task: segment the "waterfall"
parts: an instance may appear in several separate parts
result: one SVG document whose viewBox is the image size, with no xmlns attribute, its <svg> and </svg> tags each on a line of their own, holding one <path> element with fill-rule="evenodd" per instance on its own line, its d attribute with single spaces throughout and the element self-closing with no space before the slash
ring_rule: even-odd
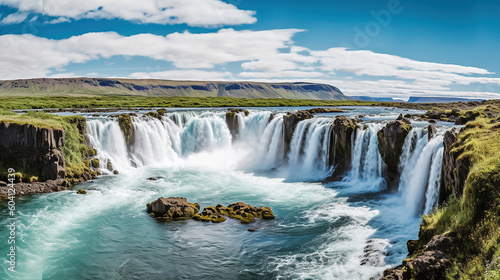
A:
<svg viewBox="0 0 500 280">
<path fill-rule="evenodd" d="M 404 167 L 411 165 L 412 160 L 412 155 L 420 152 L 426 142 L 420 142 L 423 138 L 427 136 L 427 127 L 421 128 L 413 128 L 409 133 L 405 140 L 403 147 L 402 152 L 400 159 L 399 168 L 400 173 L 403 173 Z"/>
<path fill-rule="evenodd" d="M 191 118 L 186 124 L 181 136 L 182 144 L 182 151 L 184 155 L 192 153 L 196 153 L 205 150 L 211 150 L 230 146 L 231 142 L 231 136 L 226 124 L 222 118 L 210 113 L 205 113 L 201 115 Z"/>
<path fill-rule="evenodd" d="M 261 121 L 250 121 L 253 123 L 257 123 L 257 130 L 254 130 L 259 137 L 249 140 L 257 144 L 253 154 L 251 155 L 250 159 L 252 168 L 256 170 L 270 170 L 281 166 L 284 160 L 283 123 L 283 114 L 278 114 L 269 122 L 271 115 L 267 115 L 260 117 Z M 247 123 L 247 128 L 252 127 L 251 125 Z M 261 134 L 260 132 L 263 126 L 264 128 Z M 255 139 L 260 139 L 259 141 L 255 141 Z M 247 140 L 245 144 L 249 144 Z"/>
<path fill-rule="evenodd" d="M 288 177 L 292 179 L 309 180 L 322 180 L 331 174 L 332 170 L 329 163 L 329 153 L 332 119 L 318 118 L 311 119 L 299 122 L 293 135 L 290 148 L 288 172 Z"/>
<path fill-rule="evenodd" d="M 171 165 L 183 160 L 193 154 L 208 152 L 206 159 L 222 161 L 229 158 L 235 162 L 234 167 L 246 171 L 263 171 L 276 170 L 289 179 L 303 181 L 320 181 L 331 175 L 334 169 L 330 145 L 335 145 L 337 139 L 332 139 L 332 118 L 317 117 L 299 122 L 292 136 L 289 153 L 284 155 L 284 137 L 283 114 L 274 114 L 269 111 L 252 112 L 247 116 L 242 112 L 237 113 L 239 134 L 237 139 L 231 139 L 231 134 L 224 118 L 225 112 L 190 112 L 181 111 L 168 113 L 160 119 L 145 116 L 131 117 L 134 134 L 127 142 L 115 118 L 90 118 L 87 122 L 87 131 L 91 143 L 98 152 L 97 156 L 100 160 L 100 168 L 106 173 L 108 168 L 117 170 L 150 165 Z M 400 160 L 401 175 L 398 189 L 409 212 L 417 214 L 430 212 L 438 200 L 443 152 L 443 130 L 429 141 L 426 126 L 412 129 L 406 138 Z M 367 123 L 358 128 L 351 141 L 351 169 L 341 182 L 364 191 L 377 191 L 385 188 L 385 164 L 379 154 L 377 132 L 383 127 L 384 123 Z M 225 159 L 217 151 L 224 153 Z"/>
<path fill-rule="evenodd" d="M 378 151 L 378 145 L 377 132 L 382 128 L 382 124 L 371 123 L 366 125 L 362 128 L 357 130 L 353 145 L 351 170 L 349 176 L 351 180 L 369 181 L 373 180 L 378 181 L 382 178 L 385 165 Z"/>
<path fill-rule="evenodd" d="M 177 158 L 177 151 L 175 149 L 179 142 L 178 137 L 179 127 L 172 123 L 169 123 L 170 120 L 161 120 L 149 117 L 142 118 L 136 117 L 132 117 L 132 123 L 134 131 L 131 141 L 134 145 L 130 145 L 129 151 L 129 155 L 133 162 L 138 166 L 150 165 L 171 162 L 175 161 Z"/>
<path fill-rule="evenodd" d="M 124 137 L 117 122 L 106 119 L 89 119 L 87 122 L 87 133 L 92 146 L 98 151 L 97 156 L 100 160 L 100 168 L 106 173 L 108 160 L 115 169 L 122 170 L 130 166 L 130 159 L 128 158 L 127 149 Z"/>
<path fill-rule="evenodd" d="M 437 203 L 439 199 L 440 184 L 441 180 L 442 161 L 443 157 L 444 147 L 441 146 L 434 155 L 432 159 L 432 163 L 428 183 L 425 199 L 426 199 L 424 210 L 424 214 L 429 214 Z"/>
<path fill-rule="evenodd" d="M 420 132 L 418 128 L 414 133 L 409 133 L 405 142 L 401 159 L 402 174 L 400 179 L 399 190 L 403 197 L 406 206 L 409 212 L 415 215 L 423 214 L 428 214 L 437 202 L 439 193 L 443 152 L 443 138 L 442 133 L 429 140 L 426 133 L 421 131 L 426 130 L 422 128 Z M 409 148 L 410 152 L 407 154 L 405 148 L 411 145 L 413 149 Z"/>
</svg>

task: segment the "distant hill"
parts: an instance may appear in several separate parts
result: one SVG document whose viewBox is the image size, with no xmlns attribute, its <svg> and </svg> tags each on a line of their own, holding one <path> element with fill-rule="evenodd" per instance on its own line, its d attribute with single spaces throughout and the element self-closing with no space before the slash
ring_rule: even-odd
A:
<svg viewBox="0 0 500 280">
<path fill-rule="evenodd" d="M 76 96 L 95 96 L 116 94 L 146 96 L 175 96 L 198 97 L 218 97 L 265 98 L 308 99 L 325 100 L 351 100 L 336 87 L 324 84 L 304 83 L 269 83 L 247 82 L 214 82 L 192 81 L 179 81 L 148 79 L 119 79 L 97 78 L 41 78 L 39 79 L 31 79 L 0 81 L 0 97 L 21 96 L 51 96 L 55 95 Z"/>
<path fill-rule="evenodd" d="M 408 101 L 406 102 L 411 103 L 444 103 L 461 102 L 480 101 L 484 101 L 484 99 L 474 99 L 462 98 L 442 97 L 410 97 Z"/>
<path fill-rule="evenodd" d="M 379 97 L 361 96 L 349 96 L 350 98 L 354 100 L 369 101 L 389 102 L 390 102 L 397 101 L 392 98 L 388 97 Z"/>
</svg>

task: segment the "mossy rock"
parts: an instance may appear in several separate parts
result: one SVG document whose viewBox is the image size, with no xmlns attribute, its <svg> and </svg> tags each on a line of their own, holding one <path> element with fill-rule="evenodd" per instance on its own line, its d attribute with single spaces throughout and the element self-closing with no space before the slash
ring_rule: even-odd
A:
<svg viewBox="0 0 500 280">
<path fill-rule="evenodd" d="M 99 168 L 100 164 L 100 160 L 97 158 L 95 158 L 91 160 L 91 166 L 94 168 Z"/>
<path fill-rule="evenodd" d="M 165 109 L 161 109 L 157 110 L 157 112 L 160 116 L 164 116 L 167 112 L 167 110 Z"/>
<path fill-rule="evenodd" d="M 120 128 L 125 137 L 126 141 L 129 142 L 132 138 L 134 131 L 133 127 L 132 122 L 131 116 L 127 114 L 121 114 L 120 116 L 119 114 L 118 120 Z"/>
<path fill-rule="evenodd" d="M 87 194 L 87 191 L 86 191 L 82 189 L 79 190 L 75 193 L 80 194 Z"/>
<path fill-rule="evenodd" d="M 113 173 L 114 175 L 118 175 L 119 173 L 119 171 L 118 170 L 114 170 Z"/>
<path fill-rule="evenodd" d="M 233 115 L 237 113 L 242 112 L 247 116 L 249 115 L 249 111 L 245 109 L 238 109 L 230 108 L 226 110 L 230 111 L 226 114 L 227 117 L 227 114 L 233 114 Z"/>
<path fill-rule="evenodd" d="M 88 149 L 88 156 L 90 157 L 94 157 L 98 154 L 97 153 L 96 149 Z"/>
<path fill-rule="evenodd" d="M 144 115 L 152 118 L 160 119 L 161 121 L 161 115 L 157 112 L 149 112 Z"/>
<path fill-rule="evenodd" d="M 23 174 L 18 172 L 14 173 L 14 176 L 15 182 L 22 182 L 23 178 Z"/>
</svg>

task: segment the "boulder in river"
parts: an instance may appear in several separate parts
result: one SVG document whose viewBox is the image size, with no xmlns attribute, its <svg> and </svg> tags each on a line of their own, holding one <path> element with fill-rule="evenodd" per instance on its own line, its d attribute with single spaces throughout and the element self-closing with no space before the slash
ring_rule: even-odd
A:
<svg viewBox="0 0 500 280">
<path fill-rule="evenodd" d="M 162 218 L 167 221 L 186 219 L 192 218 L 199 211 L 200 207 L 198 203 L 189 203 L 186 198 L 178 197 L 173 197 L 165 198 L 161 197 L 156 200 L 147 204 L 147 212 L 151 214 L 155 217 Z"/>
<path fill-rule="evenodd" d="M 200 213 L 195 214 L 193 217 L 194 220 L 210 222 L 210 221 L 214 223 L 220 223 L 225 221 L 226 219 L 218 210 L 216 207 L 211 206 L 203 209 L 204 210 Z"/>
</svg>

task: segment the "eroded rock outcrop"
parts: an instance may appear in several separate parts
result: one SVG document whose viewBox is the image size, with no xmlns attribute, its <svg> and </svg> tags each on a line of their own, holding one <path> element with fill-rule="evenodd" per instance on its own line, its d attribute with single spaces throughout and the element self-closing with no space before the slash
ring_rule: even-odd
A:
<svg viewBox="0 0 500 280">
<path fill-rule="evenodd" d="M 347 118 L 344 116 L 337 116 L 332 126 L 330 141 L 330 166 L 337 166 L 332 176 L 335 177 L 341 175 L 350 169 L 351 165 L 351 156 L 352 144 L 351 140 L 356 131 L 357 125 L 357 121 L 353 119 Z"/>
<path fill-rule="evenodd" d="M 437 131 L 437 130 L 436 126 L 432 124 L 428 126 L 428 139 L 429 141 L 436 135 Z"/>
<path fill-rule="evenodd" d="M 38 177 L 39 181 L 56 180 L 65 178 L 64 137 L 64 132 L 62 129 L 42 128 L 27 124 L 23 125 L 12 123 L 0 122 L 0 163 L 9 163 L 6 166 L 24 174 L 30 174 Z"/>
<path fill-rule="evenodd" d="M 134 132 L 134 128 L 132 122 L 131 115 L 127 114 L 122 114 L 118 116 L 118 123 L 122 132 L 123 132 L 126 141 L 128 145 L 130 145 L 133 138 Z"/>
<path fill-rule="evenodd" d="M 406 137 L 412 128 L 410 121 L 401 116 L 396 120 L 389 123 L 377 133 L 378 139 L 378 148 L 383 161 L 387 164 L 388 186 L 394 185 L 399 175 L 399 163 L 402 150 Z"/>
<path fill-rule="evenodd" d="M 299 122 L 304 120 L 314 118 L 313 114 L 307 111 L 299 111 L 295 113 L 288 113 L 287 115 L 283 116 L 284 136 L 284 149 L 286 155 L 290 150 L 290 144 L 296 127 Z"/>
<path fill-rule="evenodd" d="M 198 203 L 191 203 L 187 202 L 186 198 L 176 197 L 165 198 L 161 197 L 157 199 L 157 200 L 147 204 L 147 212 L 151 214 L 151 216 L 164 219 L 164 220 L 169 221 L 194 218 L 194 220 L 206 222 L 220 223 L 225 221 L 227 217 L 240 220 L 244 225 L 252 222 L 256 219 L 274 219 L 275 217 L 272 211 L 269 207 L 257 207 L 241 202 L 231 204 L 226 207 L 220 204 L 216 206 L 210 206 L 205 208 L 198 214 L 200 207 Z"/>
<path fill-rule="evenodd" d="M 443 141 L 444 148 L 440 195 L 440 203 L 445 201 L 450 195 L 456 195 L 458 198 L 462 195 L 466 180 L 470 170 L 471 163 L 468 157 L 458 157 L 461 151 L 453 149 L 453 145 L 457 140 L 458 134 L 455 128 L 445 133 Z"/>
<path fill-rule="evenodd" d="M 149 213 L 154 217 L 162 218 L 166 221 L 171 221 L 175 220 L 188 219 L 193 217 L 200 209 L 199 204 L 195 203 L 189 203 L 186 198 L 178 197 L 173 197 L 165 198 L 161 197 L 156 200 L 147 204 L 147 212 Z"/>
<path fill-rule="evenodd" d="M 239 126 L 240 128 L 238 113 L 244 113 L 246 117 L 247 116 L 249 115 L 249 111 L 248 110 L 240 109 L 234 109 L 230 108 L 226 114 L 226 122 L 227 126 L 231 133 L 233 141 L 239 137 L 240 130 L 239 132 Z"/>
</svg>

